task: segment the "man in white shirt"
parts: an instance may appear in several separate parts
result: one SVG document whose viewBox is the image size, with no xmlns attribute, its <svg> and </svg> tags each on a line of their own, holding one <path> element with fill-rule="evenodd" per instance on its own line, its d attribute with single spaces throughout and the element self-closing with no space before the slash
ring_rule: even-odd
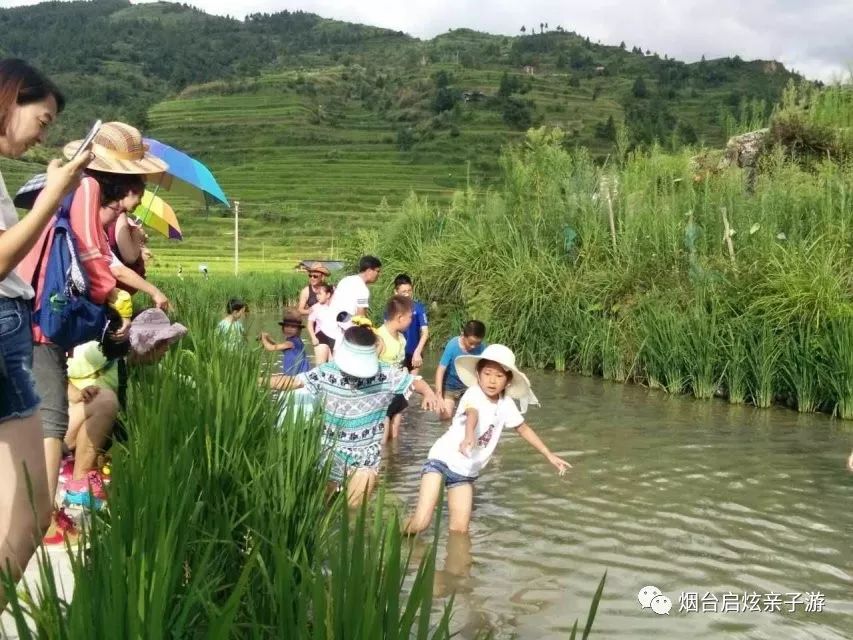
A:
<svg viewBox="0 0 853 640">
<path fill-rule="evenodd" d="M 359 273 L 345 277 L 336 285 L 330 305 L 336 317 L 344 312 L 350 317 L 367 315 L 370 293 L 367 285 L 375 283 L 379 278 L 381 270 L 381 262 L 377 257 L 367 255 L 361 258 L 359 262 Z"/>
</svg>

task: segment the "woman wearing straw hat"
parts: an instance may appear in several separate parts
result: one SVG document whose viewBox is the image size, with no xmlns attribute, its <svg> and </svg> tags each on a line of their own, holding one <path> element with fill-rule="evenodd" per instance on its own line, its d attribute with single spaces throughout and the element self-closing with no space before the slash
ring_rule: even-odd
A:
<svg viewBox="0 0 853 640">
<path fill-rule="evenodd" d="M 298 310 L 301 315 L 305 316 L 309 315 L 312 307 L 318 302 L 317 297 L 319 286 L 326 283 L 326 277 L 330 276 L 330 272 L 321 262 L 313 262 L 307 266 L 308 283 L 300 292 L 298 302 Z"/>
<path fill-rule="evenodd" d="M 42 444 L 42 427 L 38 409 L 39 401 L 30 372 L 32 357 L 32 338 L 30 316 L 34 292 L 30 283 L 17 272 L 18 263 L 32 247 L 50 221 L 64 195 L 76 188 L 83 168 L 92 157 L 86 151 L 62 167 L 57 159 L 49 163 L 43 197 L 20 222 L 0 174 L 0 568 L 10 567 L 12 581 L 18 579 L 35 551 L 37 541 L 47 527 L 51 511 L 48 493 Z M 37 143 L 44 141 L 45 134 L 65 105 L 64 97 L 54 84 L 35 69 L 20 59 L 0 59 L 0 157 L 17 158 Z M 4 610 L 7 599 L 0 583 L 0 611 Z"/>
<path fill-rule="evenodd" d="M 86 175 L 74 194 L 70 210 L 70 224 L 77 246 L 79 260 L 86 273 L 89 286 L 88 297 L 97 304 L 113 303 L 121 296 L 111 266 L 113 260 L 105 227 L 122 214 L 137 208 L 143 192 L 145 176 L 164 172 L 167 165 L 147 152 L 139 131 L 130 125 L 118 122 L 110 122 L 103 125 L 94 139 L 91 149 L 93 157 L 87 168 Z M 34 339 L 33 372 L 38 392 L 42 399 L 41 414 L 44 430 L 44 447 L 50 496 L 55 496 L 63 443 L 69 423 L 66 383 L 66 354 L 62 349 L 50 343 L 35 324 L 33 328 Z M 44 281 L 44 270 L 38 269 L 42 249 L 49 242 L 51 229 L 46 229 L 40 240 L 21 263 L 22 276 L 36 284 L 36 299 L 40 299 Z M 65 146 L 64 153 L 70 159 L 82 141 L 74 141 Z M 116 336 L 126 338 L 130 325 L 127 320 Z M 36 206 L 44 195 L 43 191 L 36 201 Z"/>
<path fill-rule="evenodd" d="M 547 459 L 562 476 L 572 465 L 553 454 L 526 422 L 513 401 L 520 400 L 524 408 L 528 401 L 535 401 L 528 378 L 516 367 L 514 353 L 506 345 L 489 345 L 480 355 L 465 355 L 456 358 L 455 364 L 459 377 L 468 388 L 461 399 L 450 427 L 433 445 L 423 468 L 417 507 L 414 514 L 405 524 L 405 533 L 414 534 L 428 528 L 443 485 L 447 491 L 450 531 L 468 532 L 473 503 L 473 484 L 493 454 L 504 428 L 513 429 Z"/>
</svg>

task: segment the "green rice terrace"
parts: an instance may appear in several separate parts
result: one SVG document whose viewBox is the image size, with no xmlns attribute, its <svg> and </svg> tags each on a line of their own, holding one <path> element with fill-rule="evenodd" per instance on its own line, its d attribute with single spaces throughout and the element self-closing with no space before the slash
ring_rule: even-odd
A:
<svg viewBox="0 0 853 640">
<path fill-rule="evenodd" d="M 479 192 L 498 183 L 500 148 L 521 138 L 530 126 L 556 126 L 566 132 L 566 147 L 586 147 L 602 162 L 616 149 L 617 132 L 624 123 L 628 144 L 699 145 L 721 146 L 735 122 L 765 117 L 793 75 L 778 63 L 732 58 L 686 64 L 627 43 L 598 44 L 559 25 L 508 38 L 460 28 L 425 42 L 393 31 L 329 20 L 301 12 L 249 16 L 245 21 L 217 17 L 180 5 L 161 3 L 135 5 L 113 0 L 0 10 L 0 23 L 13 37 L 0 45 L 0 55 L 21 55 L 53 73 L 69 94 L 69 107 L 52 136 L 54 144 L 80 135 L 94 118 L 121 119 L 142 127 L 145 134 L 188 152 L 209 165 L 231 201 L 239 201 L 241 270 L 277 269 L 297 258 L 337 256 L 339 243 L 357 230 L 379 231 L 392 220 L 411 191 L 445 205 L 456 190 L 470 187 Z M 154 238 L 155 269 L 173 273 L 179 264 L 194 271 L 203 262 L 214 272 L 233 269 L 233 214 L 164 194 L 176 210 L 184 232 L 182 244 Z M 100 28 L 117 33 L 116 43 L 71 50 L 61 61 L 51 54 L 56 38 L 84 42 Z M 5 161 L 0 165 L 12 190 L 40 166 Z M 43 149 L 32 157 L 42 163 L 50 154 Z M 65 37 L 69 28 L 80 36 Z"/>
</svg>

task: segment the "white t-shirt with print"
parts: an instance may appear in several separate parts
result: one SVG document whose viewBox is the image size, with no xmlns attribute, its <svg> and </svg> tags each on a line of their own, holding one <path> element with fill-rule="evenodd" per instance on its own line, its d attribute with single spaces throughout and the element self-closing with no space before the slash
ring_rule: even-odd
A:
<svg viewBox="0 0 853 640">
<path fill-rule="evenodd" d="M 366 284 L 362 278 L 358 275 L 352 275 L 344 278 L 337 285 L 330 303 L 331 308 L 334 310 L 336 317 L 342 310 L 354 316 L 359 307 L 368 307 L 370 293 Z"/>
<path fill-rule="evenodd" d="M 19 277 L 13 269 L 6 278 L 0 281 L 0 297 L 7 298 L 22 298 L 28 300 L 34 298 L 34 292 L 32 286 Z M 10 197 L 3 179 L 2 174 L 0 174 L 0 232 L 8 230 L 18 222 L 18 217 L 13 203 Z"/>
<path fill-rule="evenodd" d="M 513 400 L 506 395 L 495 402 L 491 401 L 479 386 L 471 386 L 462 396 L 450 427 L 435 443 L 429 451 L 428 458 L 443 461 L 451 471 L 464 476 L 476 477 L 489 461 L 496 447 L 504 428 L 516 428 L 524 424 L 524 419 Z M 478 411 L 478 420 L 475 431 L 475 443 L 470 452 L 470 458 L 459 451 L 459 447 L 465 437 L 466 411 L 469 407 Z"/>
</svg>

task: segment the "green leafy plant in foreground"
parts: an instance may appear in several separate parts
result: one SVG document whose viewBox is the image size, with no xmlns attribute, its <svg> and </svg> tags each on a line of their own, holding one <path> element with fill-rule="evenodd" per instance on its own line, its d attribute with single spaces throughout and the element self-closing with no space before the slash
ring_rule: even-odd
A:
<svg viewBox="0 0 853 640">
<path fill-rule="evenodd" d="M 214 315 L 200 321 L 159 366 L 134 368 L 127 414 L 128 442 L 112 446 L 113 470 L 107 510 L 94 514 L 77 541 L 66 547 L 74 578 L 73 597 L 62 597 L 47 553 L 41 549 L 41 579 L 31 587 L 6 584 L 17 633 L 22 639 L 203 638 L 334 638 L 449 639 L 453 598 L 436 611 L 433 591 L 436 543 L 440 525 L 438 516 L 431 544 L 416 563 L 408 540 L 402 536 L 397 512 L 385 507 L 382 491 L 370 509 L 365 505 L 353 518 L 342 500 L 327 500 L 327 470 L 319 461 L 319 419 L 301 416 L 292 405 L 280 426 L 279 405 L 256 383 L 262 360 L 247 350 L 238 357 L 216 341 Z"/>
</svg>

